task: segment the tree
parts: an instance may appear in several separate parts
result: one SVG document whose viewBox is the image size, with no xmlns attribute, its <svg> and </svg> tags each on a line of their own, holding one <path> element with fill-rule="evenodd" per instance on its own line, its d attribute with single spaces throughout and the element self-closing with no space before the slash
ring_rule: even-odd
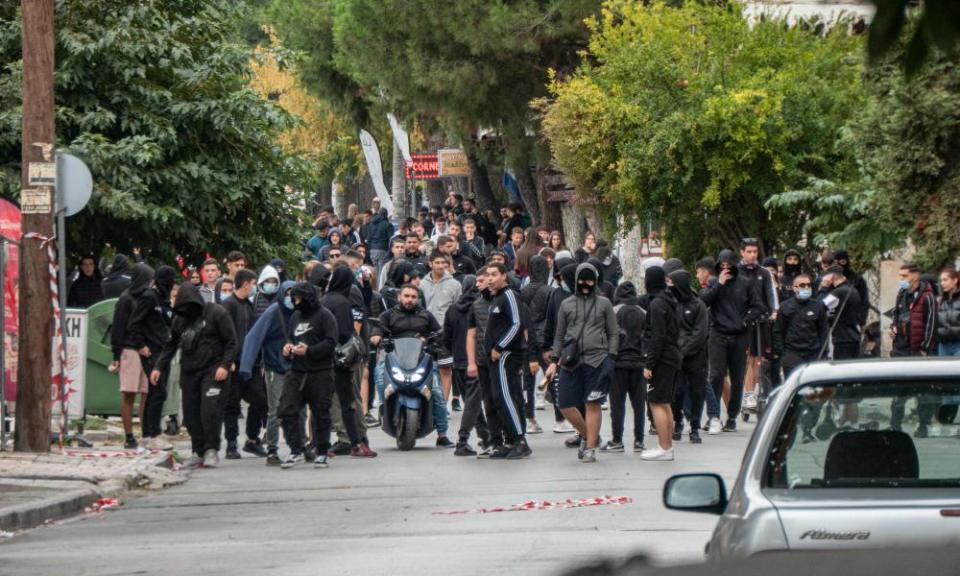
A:
<svg viewBox="0 0 960 576">
<path fill-rule="evenodd" d="M 871 58 L 875 63 L 883 62 L 886 56 L 895 52 L 899 61 L 909 77 L 914 76 L 928 59 L 935 59 L 937 53 L 955 56 L 957 43 L 960 38 L 960 3 L 955 0 L 923 0 L 921 9 L 917 11 L 913 19 L 913 26 L 909 23 L 910 6 L 916 4 L 918 0 L 872 0 L 877 7 L 877 12 L 870 26 L 868 47 Z M 904 49 L 901 40 L 903 33 L 908 31 L 912 34 Z"/>
<path fill-rule="evenodd" d="M 256 262 L 273 256 L 299 253 L 299 233 L 296 217 L 302 190 L 309 190 L 311 163 L 286 152 L 276 143 L 279 136 L 296 125 L 298 120 L 248 86 L 252 50 L 233 41 L 238 3 L 221 0 L 147 0 L 131 3 L 102 0 L 64 0 L 57 3 L 56 24 L 57 42 L 56 87 L 58 145 L 85 159 L 94 174 L 95 194 L 86 210 L 68 221 L 68 246 L 72 252 L 99 252 L 107 242 L 124 251 L 138 245 L 158 260 L 172 261 L 176 253 L 200 257 L 206 252 L 222 253 L 229 249 L 242 249 Z M 0 57 L 4 63 L 0 85 L 0 193 L 15 200 L 19 194 L 20 32 L 16 6 L 0 8 Z"/>
<path fill-rule="evenodd" d="M 635 219 L 653 214 L 659 218 L 672 253 L 689 261 L 722 247 L 734 246 L 745 236 L 759 236 L 766 251 L 794 242 L 802 232 L 802 220 L 768 210 L 764 203 L 775 194 L 807 187 L 812 179 L 845 181 L 856 168 L 852 151 L 839 145 L 841 131 L 862 101 L 860 39 L 838 29 L 821 36 L 805 25 L 791 28 L 774 19 L 747 25 L 738 4 L 723 5 L 689 2 L 677 8 L 658 1 L 647 4 L 606 2 L 601 16 L 587 22 L 592 32 L 587 60 L 571 78 L 555 77 L 551 84 L 552 99 L 539 102 L 546 134 L 559 165 L 585 197 L 598 197 L 604 211 Z"/>
</svg>

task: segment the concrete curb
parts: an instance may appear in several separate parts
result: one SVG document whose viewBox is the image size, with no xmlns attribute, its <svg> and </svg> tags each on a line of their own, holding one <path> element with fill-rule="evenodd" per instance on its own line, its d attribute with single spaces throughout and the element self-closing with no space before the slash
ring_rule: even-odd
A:
<svg viewBox="0 0 960 576">
<path fill-rule="evenodd" d="M 93 487 L 70 490 L 49 498 L 0 509 L 0 530 L 11 532 L 33 528 L 42 525 L 49 520 L 57 520 L 80 512 L 99 498 L 99 493 Z"/>
</svg>

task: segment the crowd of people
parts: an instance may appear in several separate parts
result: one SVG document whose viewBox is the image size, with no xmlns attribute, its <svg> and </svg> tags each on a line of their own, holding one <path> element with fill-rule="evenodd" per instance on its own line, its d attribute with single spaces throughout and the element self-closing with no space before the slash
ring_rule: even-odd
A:
<svg viewBox="0 0 960 576">
<path fill-rule="evenodd" d="M 325 468 L 335 456 L 375 457 L 366 430 L 381 423 L 385 343 L 405 336 L 437 341 L 430 399 L 438 447 L 451 448 L 456 456 L 520 460 L 532 454 L 526 435 L 543 433 L 536 412 L 553 404 L 554 428 L 584 463 L 596 462 L 599 452 L 623 452 L 628 399 L 633 416 L 633 451 L 650 461 L 673 460 L 675 441 L 703 442 L 701 435 L 735 432 L 741 411 L 755 409 L 764 384 L 774 387 L 807 361 L 858 358 L 870 303 L 867 285 L 845 251 L 825 252 L 810 271 L 797 250 L 760 260 L 760 241 L 745 237 L 738 249 L 703 258 L 690 267 L 676 258 L 645 260 L 642 288 L 626 280 L 612 246 L 587 231 L 582 246 L 569 250 L 560 232 L 534 226 L 521 205 L 511 204 L 497 214 L 479 212 L 473 201 L 451 193 L 444 205 L 395 223 L 377 201 L 363 213 L 353 205 L 342 219 L 329 207 L 318 212 L 301 271 L 294 276 L 284 259 L 277 258 L 255 270 L 241 251 L 206 260 L 199 268 L 162 266 L 155 270 L 135 255 L 134 264 L 119 254 L 104 275 L 94 257 L 82 259 L 68 295 L 71 306 L 88 306 L 103 298 L 117 298 L 111 336 L 112 370 L 119 374 L 126 447 L 171 448 L 161 434 L 161 414 L 171 370 L 178 352 L 183 421 L 190 435 L 193 453 L 186 466 L 217 467 L 223 438 L 227 460 L 248 455 L 265 458 L 267 465 L 290 468 L 305 462 Z M 904 264 L 893 320 L 894 355 L 960 355 L 960 302 L 956 269 L 944 269 L 938 278 L 924 277 L 916 265 Z M 608 399 L 612 426 L 607 441 L 601 439 L 602 409 Z M 134 437 L 133 414 L 138 394 L 141 398 L 142 439 Z M 449 411 L 462 411 L 458 431 L 449 431 Z M 280 457 L 280 429 L 290 453 Z M 241 439 L 241 401 L 248 405 Z"/>
</svg>

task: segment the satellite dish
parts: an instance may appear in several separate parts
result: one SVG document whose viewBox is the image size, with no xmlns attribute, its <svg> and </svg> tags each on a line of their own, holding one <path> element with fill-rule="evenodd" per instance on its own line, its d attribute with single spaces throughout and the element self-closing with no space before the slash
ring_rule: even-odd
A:
<svg viewBox="0 0 960 576">
<path fill-rule="evenodd" d="M 83 161 L 73 155 L 62 153 L 58 157 L 57 169 L 58 167 L 57 185 L 59 208 L 64 210 L 65 216 L 72 216 L 83 210 L 91 198 L 93 187 L 92 175 L 89 169 Z"/>
</svg>

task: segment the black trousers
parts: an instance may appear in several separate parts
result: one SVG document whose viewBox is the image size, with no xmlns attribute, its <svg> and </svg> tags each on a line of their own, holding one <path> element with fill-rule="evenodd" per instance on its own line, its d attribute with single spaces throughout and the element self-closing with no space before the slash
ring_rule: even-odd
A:
<svg viewBox="0 0 960 576">
<path fill-rule="evenodd" d="M 357 419 L 357 401 L 355 393 L 358 389 L 354 386 L 354 377 L 352 369 L 348 369 L 334 368 L 334 388 L 340 405 L 343 423 L 350 441 L 351 445 L 356 446 L 362 441 L 358 428 Z"/>
<path fill-rule="evenodd" d="M 325 454 L 330 448 L 331 417 L 330 410 L 334 388 L 334 371 L 330 369 L 311 373 L 299 372 L 291 370 L 285 376 L 278 412 L 278 416 L 281 420 L 285 438 L 292 453 L 299 454 L 303 451 L 305 439 L 300 421 L 301 411 L 305 405 L 309 407 L 312 414 L 313 434 L 313 442 L 318 454 Z"/>
<path fill-rule="evenodd" d="M 169 370 L 162 372 L 159 382 L 155 385 L 151 382 L 148 386 L 148 391 L 144 404 L 142 433 L 143 437 L 150 438 L 161 436 L 162 430 L 162 410 L 168 395 L 168 382 Z M 141 357 L 144 370 L 149 377 L 155 365 L 154 358 L 159 357 L 160 351 L 155 351 L 150 358 Z"/>
<path fill-rule="evenodd" d="M 180 382 L 184 415 L 184 422 L 190 435 L 193 454 L 201 455 L 210 449 L 219 451 L 221 442 L 221 427 L 227 390 L 230 385 L 229 381 L 215 382 L 216 365 L 206 369 L 192 372 L 181 371 Z"/>
<path fill-rule="evenodd" d="M 478 384 L 480 388 L 483 410 L 487 426 L 489 437 L 489 444 L 496 446 L 504 445 L 504 435 L 502 418 L 500 409 L 493 390 L 494 384 L 491 374 L 491 366 L 487 365 L 478 365 Z"/>
<path fill-rule="evenodd" d="M 466 369 L 454 368 L 453 373 L 453 382 L 462 395 L 463 407 L 459 432 L 459 441 L 465 443 L 469 440 L 472 430 L 476 428 L 478 438 L 485 443 L 489 443 L 490 435 L 482 407 L 483 394 L 481 388 L 479 378 L 471 378 L 467 376 Z"/>
<path fill-rule="evenodd" d="M 646 386 L 643 376 L 642 368 L 633 369 L 625 368 L 615 368 L 610 394 L 610 405 L 613 442 L 622 442 L 626 412 L 626 400 L 628 395 L 632 409 L 635 441 L 643 443 L 644 435 L 644 417 L 646 397 Z"/>
<path fill-rule="evenodd" d="M 241 400 L 246 401 L 249 406 L 245 421 L 245 432 L 248 439 L 258 439 L 267 413 L 267 405 L 265 385 L 258 366 L 253 369 L 254 376 L 248 380 L 244 381 L 236 374 L 232 375 L 230 384 L 228 388 L 227 398 L 224 410 L 224 436 L 229 444 L 235 444 L 239 435 L 239 419 L 241 415 Z"/>
<path fill-rule="evenodd" d="M 490 375 L 493 398 L 500 414 L 504 437 L 509 445 L 525 437 L 525 423 L 522 416 L 523 412 L 523 387 L 521 375 L 522 355 L 508 351 L 504 351 L 499 360 L 491 366 Z"/>
<path fill-rule="evenodd" d="M 527 366 L 523 366 L 521 374 L 523 383 L 524 399 L 524 413 L 526 418 L 531 420 L 535 419 L 536 401 L 535 376 L 530 373 Z"/>
<path fill-rule="evenodd" d="M 707 382 L 707 357 L 705 353 L 684 358 L 678 380 L 677 394 L 672 405 L 674 419 L 678 429 L 685 415 L 693 431 L 699 431 L 705 399 L 705 393 Z"/>
<path fill-rule="evenodd" d="M 794 351 L 786 350 L 781 358 L 780 362 L 782 366 L 784 378 L 788 378 L 796 368 L 802 365 L 816 360 L 819 351 L 811 352 Z"/>
<path fill-rule="evenodd" d="M 726 335 L 712 330 L 709 336 L 708 343 L 709 371 L 709 384 L 713 390 L 719 403 L 722 396 L 724 378 L 729 371 L 731 386 L 730 402 L 727 408 L 728 418 L 734 419 L 739 415 L 742 403 L 746 365 L 746 353 L 749 336 L 749 331 L 739 335 Z"/>
</svg>

